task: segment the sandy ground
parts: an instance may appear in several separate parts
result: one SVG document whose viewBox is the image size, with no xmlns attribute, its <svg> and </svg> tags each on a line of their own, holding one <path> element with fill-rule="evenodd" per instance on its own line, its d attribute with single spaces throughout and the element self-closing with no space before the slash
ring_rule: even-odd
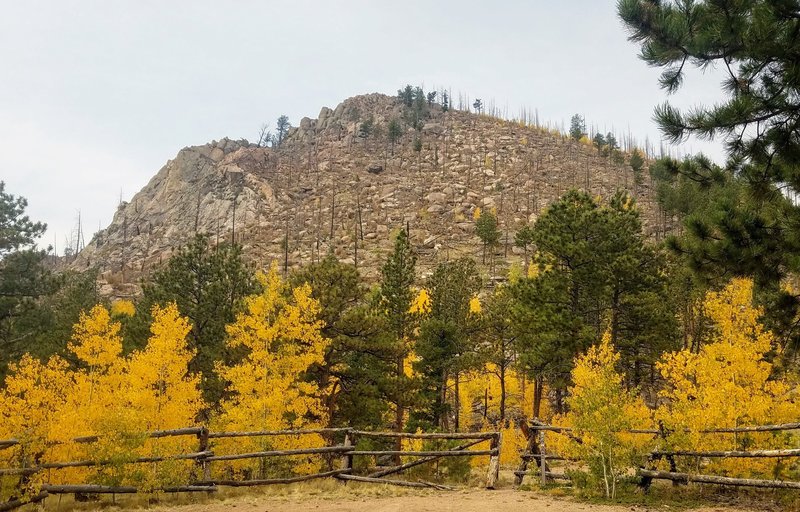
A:
<svg viewBox="0 0 800 512">
<path fill-rule="evenodd" d="M 581 511 L 604 512 L 635 512 L 677 510 L 667 506 L 649 507 L 629 505 L 615 506 L 580 503 L 565 497 L 551 497 L 540 493 L 507 489 L 492 491 L 477 490 L 444 492 L 421 492 L 396 496 L 343 495 L 321 496 L 269 496 L 245 495 L 218 501 L 211 500 L 201 503 L 155 507 L 155 510 L 174 512 L 293 512 L 297 511 L 310 512 L 482 512 L 496 511 L 507 512 L 574 512 Z M 735 509 L 720 507 L 705 507 L 691 510 L 698 512 L 715 512 Z"/>
</svg>

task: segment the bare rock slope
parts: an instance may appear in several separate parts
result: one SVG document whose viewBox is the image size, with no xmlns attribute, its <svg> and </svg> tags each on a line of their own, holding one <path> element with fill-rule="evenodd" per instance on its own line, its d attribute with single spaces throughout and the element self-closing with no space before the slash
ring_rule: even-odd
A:
<svg viewBox="0 0 800 512">
<path fill-rule="evenodd" d="M 439 261 L 468 254 L 481 258 L 481 245 L 474 231 L 473 213 L 476 208 L 495 210 L 503 236 L 495 254 L 499 269 L 521 255 L 513 245 L 513 233 L 568 189 L 575 187 L 606 197 L 619 188 L 627 188 L 638 198 L 651 232 L 655 223 L 647 179 L 636 186 L 630 165 L 602 155 L 596 149 L 540 128 L 461 111 L 444 112 L 435 104 L 420 130 L 401 122 L 403 134 L 393 144 L 387 130 L 391 119 L 402 120 L 404 107 L 394 98 L 377 93 L 350 98 L 333 109 L 323 107 L 317 119 L 303 118 L 279 147 L 267 148 L 228 139 L 182 149 L 129 201 L 120 205 L 111 224 L 97 234 L 72 264 L 75 268 L 100 267 L 105 292 L 123 295 L 136 292 L 136 282 L 197 233 L 208 233 L 214 242 L 236 238 L 250 259 L 263 266 L 274 260 L 290 268 L 314 261 L 333 251 L 340 259 L 356 264 L 367 277 L 375 277 L 392 243 L 392 232 L 408 225 L 423 274 Z"/>
</svg>

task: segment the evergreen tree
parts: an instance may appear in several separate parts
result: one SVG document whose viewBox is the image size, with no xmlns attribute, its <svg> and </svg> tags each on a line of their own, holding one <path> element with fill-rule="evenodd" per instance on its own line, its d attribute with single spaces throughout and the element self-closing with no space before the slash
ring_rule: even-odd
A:
<svg viewBox="0 0 800 512">
<path fill-rule="evenodd" d="M 586 135 L 586 130 L 584 118 L 578 114 L 576 114 L 571 118 L 570 129 L 569 133 L 571 137 L 575 140 L 579 140 Z"/>
<path fill-rule="evenodd" d="M 412 349 L 410 341 L 413 336 L 414 320 L 410 311 L 413 298 L 412 286 L 415 280 L 416 257 L 413 251 L 406 231 L 401 229 L 395 241 L 394 249 L 381 269 L 381 281 L 377 309 L 382 312 L 385 319 L 387 333 L 391 335 L 393 342 L 398 348 L 394 364 L 392 379 L 394 379 L 392 396 L 388 398 L 395 408 L 394 428 L 400 432 L 404 426 L 406 408 L 415 402 L 413 379 L 406 375 L 405 366 Z"/>
<path fill-rule="evenodd" d="M 476 360 L 474 347 L 470 346 L 470 300 L 480 291 L 481 283 L 474 260 L 467 258 L 462 258 L 457 260 L 439 264 L 426 284 L 430 292 L 430 312 L 421 323 L 417 343 L 417 354 L 421 360 L 414 366 L 423 377 L 423 392 L 429 407 L 422 416 L 426 423 L 447 430 L 450 425 L 449 419 L 452 413 L 447 398 L 448 381 L 452 378 L 458 383 L 459 373 L 475 364 Z M 453 395 L 458 396 L 457 388 Z"/>
<path fill-rule="evenodd" d="M 281 145 L 285 139 L 289 129 L 292 128 L 287 115 L 282 115 L 277 119 L 276 130 L 276 137 L 275 141 L 277 146 Z"/>
<path fill-rule="evenodd" d="M 387 132 L 388 139 L 391 145 L 391 153 L 393 157 L 395 145 L 400 139 L 403 133 L 400 123 L 394 118 L 389 121 L 388 125 Z"/>
<path fill-rule="evenodd" d="M 667 103 L 656 108 L 655 115 L 663 133 L 674 142 L 693 135 L 701 138 L 724 137 L 728 160 L 726 172 L 737 177 L 745 191 L 740 202 L 718 202 L 709 218 L 689 221 L 687 238 L 673 241 L 673 248 L 688 255 L 690 265 L 708 279 L 723 274 L 753 276 L 760 299 L 768 304 L 766 310 L 772 322 L 785 336 L 781 343 L 795 349 L 800 348 L 800 334 L 795 320 L 800 312 L 800 295 L 781 288 L 781 281 L 800 270 L 800 206 L 792 199 L 800 189 L 800 141 L 796 136 L 800 122 L 799 76 L 796 71 L 800 53 L 797 31 L 799 4 L 795 1 L 736 1 L 654 2 L 647 0 L 621 0 L 618 6 L 619 14 L 630 32 L 630 39 L 641 45 L 641 57 L 650 65 L 663 68 L 659 83 L 668 94 L 682 87 L 686 66 L 704 68 L 716 64 L 728 75 L 723 85 L 724 100 L 710 105 L 693 107 L 687 113 Z M 674 165 L 673 169 L 708 187 L 714 187 L 720 173 L 704 165 Z"/>
<path fill-rule="evenodd" d="M 47 253 L 36 248 L 36 239 L 44 233 L 46 226 L 39 222 L 33 222 L 25 213 L 27 202 L 25 198 L 5 193 L 5 183 L 0 180 L 0 354 L 4 354 L 24 347 L 25 335 L 20 339 L 15 333 L 15 321 L 35 306 L 36 300 L 40 297 L 55 290 L 51 274 L 44 264 Z M 0 363 L 8 363 L 3 356 Z"/>
<path fill-rule="evenodd" d="M 641 183 L 642 179 L 642 169 L 645 162 L 643 157 L 641 153 L 638 148 L 634 148 L 631 154 L 629 162 L 634 174 L 634 178 L 637 184 Z"/>
<path fill-rule="evenodd" d="M 626 194 L 618 194 L 606 205 L 598 204 L 585 192 L 571 191 L 547 209 L 533 227 L 535 243 L 538 251 L 533 259 L 538 271 L 534 277 L 520 280 L 512 289 L 517 302 L 514 308 L 514 323 L 518 333 L 519 349 L 524 366 L 534 376 L 543 376 L 554 390 L 557 410 L 561 410 L 564 391 L 567 385 L 574 357 L 594 343 L 609 324 L 615 345 L 624 347 L 623 362 L 631 380 L 638 381 L 659 354 L 658 349 L 674 337 L 668 305 L 663 261 L 652 247 L 645 245 L 638 212 L 632 200 Z"/>
<path fill-rule="evenodd" d="M 498 228 L 498 222 L 494 213 L 487 210 L 481 210 L 476 221 L 476 233 L 480 239 L 483 245 L 482 262 L 486 264 L 486 251 L 488 247 L 492 252 L 497 245 L 502 234 Z"/>
<path fill-rule="evenodd" d="M 414 89 L 411 85 L 407 85 L 402 89 L 398 89 L 398 99 L 407 107 L 411 107 L 414 102 Z"/>
<path fill-rule="evenodd" d="M 530 224 L 526 224 L 515 233 L 514 242 L 515 246 L 522 248 L 524 252 L 525 264 L 526 270 L 529 263 L 530 252 L 530 248 L 534 240 L 534 234 L 532 226 Z"/>
<path fill-rule="evenodd" d="M 508 286 L 498 286 L 485 302 L 481 312 L 479 338 L 481 343 L 479 349 L 481 353 L 480 360 L 491 364 L 491 368 L 495 373 L 500 385 L 499 409 L 500 413 L 498 420 L 502 423 L 507 417 L 507 381 L 509 374 L 517 359 L 516 343 L 518 334 L 514 326 L 509 313 L 512 309 L 514 304 L 514 298 Z"/>
<path fill-rule="evenodd" d="M 213 371 L 216 360 L 230 362 L 234 354 L 225 344 L 226 335 L 225 326 L 234 322 L 244 298 L 257 292 L 258 286 L 251 271 L 243 260 L 240 246 L 223 243 L 211 248 L 208 236 L 198 235 L 174 254 L 164 267 L 153 274 L 150 281 L 143 284 L 143 296 L 137 308 L 136 320 L 130 328 L 126 342 L 137 348 L 143 346 L 146 340 L 147 328 L 151 322 L 150 312 L 154 304 L 164 306 L 172 301 L 176 304 L 181 314 L 189 318 L 192 326 L 189 335 L 189 345 L 197 353 L 189 366 L 191 371 L 202 375 L 202 388 L 209 404 L 218 403 L 224 386 Z"/>
<path fill-rule="evenodd" d="M 594 144 L 598 149 L 602 149 L 606 144 L 605 138 L 602 134 L 598 132 L 594 137 L 593 140 L 592 138 Z"/>
<path fill-rule="evenodd" d="M 331 426 L 350 426 L 358 428 L 378 428 L 383 426 L 382 421 L 388 411 L 387 399 L 391 394 L 395 361 L 400 356 L 398 344 L 386 333 L 386 319 L 370 306 L 358 272 L 354 266 L 339 262 L 333 254 L 328 254 L 321 262 L 307 266 L 292 274 L 289 281 L 292 288 L 307 283 L 311 286 L 313 298 L 319 301 L 321 308 L 319 318 L 325 323 L 321 333 L 332 342 L 326 351 L 323 363 L 311 369 L 309 373 L 316 381 L 319 389 L 325 393 L 320 399 L 326 408 Z"/>
</svg>

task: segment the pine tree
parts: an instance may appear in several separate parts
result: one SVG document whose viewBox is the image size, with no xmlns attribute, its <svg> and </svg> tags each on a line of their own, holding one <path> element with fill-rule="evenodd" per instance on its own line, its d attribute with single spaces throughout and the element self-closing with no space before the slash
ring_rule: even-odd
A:
<svg viewBox="0 0 800 512">
<path fill-rule="evenodd" d="M 240 247 L 223 243 L 211 248 L 209 237 L 199 234 L 188 244 L 180 249 L 170 258 L 165 267 L 155 272 L 150 281 L 143 284 L 143 295 L 136 315 L 126 331 L 128 349 L 144 346 L 151 319 L 149 313 L 154 304 L 164 306 L 173 301 L 181 313 L 189 318 L 192 328 L 189 334 L 190 346 L 197 353 L 190 366 L 191 371 L 201 375 L 205 397 L 209 404 L 217 403 L 224 387 L 213 371 L 215 361 L 220 360 L 230 362 L 234 353 L 225 346 L 225 326 L 234 321 L 244 299 L 259 289 L 252 272 L 243 261 Z"/>
<path fill-rule="evenodd" d="M 381 269 L 381 281 L 377 308 L 384 316 L 388 330 L 398 348 L 394 366 L 393 377 L 395 381 L 393 396 L 388 400 L 394 405 L 395 411 L 394 427 L 398 432 L 404 429 L 405 409 L 414 402 L 413 390 L 414 386 L 412 379 L 407 376 L 405 370 L 406 362 L 411 352 L 411 345 L 410 341 L 413 336 L 414 321 L 410 310 L 414 296 L 412 289 L 415 279 L 416 256 L 413 251 L 406 230 L 400 230 L 395 241 L 394 248 Z"/>
<path fill-rule="evenodd" d="M 586 135 L 586 128 L 584 118 L 578 114 L 575 114 L 571 119 L 570 128 L 569 132 L 571 137 L 575 140 L 579 140 Z"/>
<path fill-rule="evenodd" d="M 430 310 L 420 323 L 416 354 L 421 359 L 413 366 L 423 377 L 423 388 L 429 407 L 421 417 L 427 424 L 448 430 L 451 411 L 447 398 L 448 381 L 453 377 L 458 384 L 459 374 L 477 363 L 475 349 L 470 345 L 471 331 L 476 330 L 471 324 L 470 302 L 480 290 L 481 282 L 474 260 L 467 258 L 439 264 L 427 282 L 427 288 L 430 292 Z M 453 394 L 459 395 L 457 388 Z"/>
<path fill-rule="evenodd" d="M 15 337 L 14 332 L 14 320 L 32 308 L 37 298 L 54 290 L 50 273 L 43 264 L 47 253 L 36 248 L 35 243 L 37 238 L 43 234 L 46 228 L 44 224 L 32 221 L 25 213 L 27 202 L 25 198 L 5 193 L 5 183 L 0 180 L 0 355 L 18 348 L 13 346 Z M 0 356 L 0 368 L 9 362 Z"/>
<path fill-rule="evenodd" d="M 390 394 L 394 361 L 403 354 L 398 354 L 398 347 L 386 333 L 385 317 L 375 312 L 368 302 L 366 291 L 355 266 L 339 262 L 333 254 L 328 254 L 321 262 L 307 266 L 292 274 L 289 281 L 294 288 L 306 283 L 311 286 L 312 297 L 320 303 L 321 311 L 319 317 L 324 323 L 321 332 L 331 343 L 324 356 L 324 362 L 311 368 L 308 373 L 313 377 L 322 393 L 321 397 L 331 426 L 350 426 L 358 428 L 379 428 L 387 411 L 387 400 Z"/>
<path fill-rule="evenodd" d="M 573 358 L 597 340 L 609 321 L 612 342 L 621 348 L 623 364 L 631 381 L 639 381 L 658 357 L 662 348 L 674 338 L 674 326 L 667 298 L 664 262 L 657 250 L 645 244 L 638 212 L 631 198 L 620 192 L 606 204 L 597 203 L 585 192 L 571 191 L 547 209 L 533 227 L 536 252 L 533 263 L 536 267 L 532 277 L 521 280 L 512 287 L 516 299 L 513 320 L 518 332 L 518 344 L 523 364 L 534 378 L 544 377 L 555 391 L 556 410 L 563 410 L 563 393 L 568 384 Z"/>
<path fill-rule="evenodd" d="M 688 225 L 689 240 L 676 240 L 673 245 L 676 250 L 689 253 L 689 263 L 702 275 L 710 278 L 723 274 L 753 276 L 760 299 L 768 304 L 767 312 L 771 321 L 786 336 L 782 343 L 794 349 L 800 348 L 800 334 L 792 327 L 800 311 L 800 296 L 781 290 L 781 282 L 788 274 L 800 271 L 800 261 L 795 256 L 800 250 L 800 206 L 792 199 L 800 188 L 800 141 L 796 136 L 799 123 L 800 98 L 796 94 L 800 81 L 796 68 L 800 53 L 797 41 L 797 1 L 742 1 L 655 2 L 644 0 L 622 0 L 618 6 L 619 15 L 628 28 L 631 40 L 641 45 L 641 56 L 647 64 L 664 69 L 658 82 L 667 93 L 673 93 L 683 85 L 685 71 L 689 66 L 701 68 L 716 65 L 728 75 L 722 87 L 723 101 L 683 111 L 667 103 L 656 108 L 655 115 L 663 133 L 674 142 L 693 136 L 704 138 L 724 138 L 728 159 L 726 172 L 738 177 L 746 191 L 742 201 L 719 203 L 708 218 Z M 674 166 L 697 182 L 712 188 L 718 175 L 706 166 Z"/>
<path fill-rule="evenodd" d="M 482 262 L 486 264 L 486 252 L 487 248 L 491 251 L 493 257 L 493 252 L 499 241 L 501 236 L 496 215 L 492 211 L 486 210 L 481 210 L 477 215 L 475 230 L 482 243 L 483 248 L 482 257 Z"/>
</svg>

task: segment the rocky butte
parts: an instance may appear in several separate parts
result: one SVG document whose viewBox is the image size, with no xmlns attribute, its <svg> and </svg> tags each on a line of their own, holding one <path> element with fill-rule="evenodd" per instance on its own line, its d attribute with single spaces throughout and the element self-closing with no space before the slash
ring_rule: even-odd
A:
<svg viewBox="0 0 800 512">
<path fill-rule="evenodd" d="M 513 242 L 515 231 L 568 189 L 580 188 L 605 197 L 622 187 L 638 198 L 647 231 L 657 235 L 659 222 L 646 170 L 637 184 L 627 158 L 609 158 L 593 147 L 544 128 L 458 110 L 444 111 L 438 103 L 427 106 L 425 119 L 415 125 L 403 121 L 410 109 L 395 97 L 371 93 L 347 99 L 334 109 L 323 107 L 316 119 L 303 118 L 278 147 L 261 147 L 243 140 L 224 139 L 180 150 L 129 202 L 121 202 L 110 225 L 96 234 L 70 265 L 80 269 L 98 266 L 103 294 L 124 296 L 137 293 L 139 279 L 168 258 L 173 250 L 198 233 L 208 233 L 214 242 L 236 239 L 249 259 L 262 266 L 273 260 L 289 269 L 320 259 L 331 250 L 340 260 L 357 265 L 363 276 L 374 278 L 392 244 L 392 233 L 407 226 L 419 257 L 419 270 L 423 276 L 439 261 L 470 254 L 480 262 L 482 245 L 475 233 L 474 212 L 476 208 L 495 210 L 502 234 L 493 274 L 502 276 L 502 269 L 522 255 Z M 393 118 L 402 129 L 394 142 L 387 129 Z"/>
</svg>

